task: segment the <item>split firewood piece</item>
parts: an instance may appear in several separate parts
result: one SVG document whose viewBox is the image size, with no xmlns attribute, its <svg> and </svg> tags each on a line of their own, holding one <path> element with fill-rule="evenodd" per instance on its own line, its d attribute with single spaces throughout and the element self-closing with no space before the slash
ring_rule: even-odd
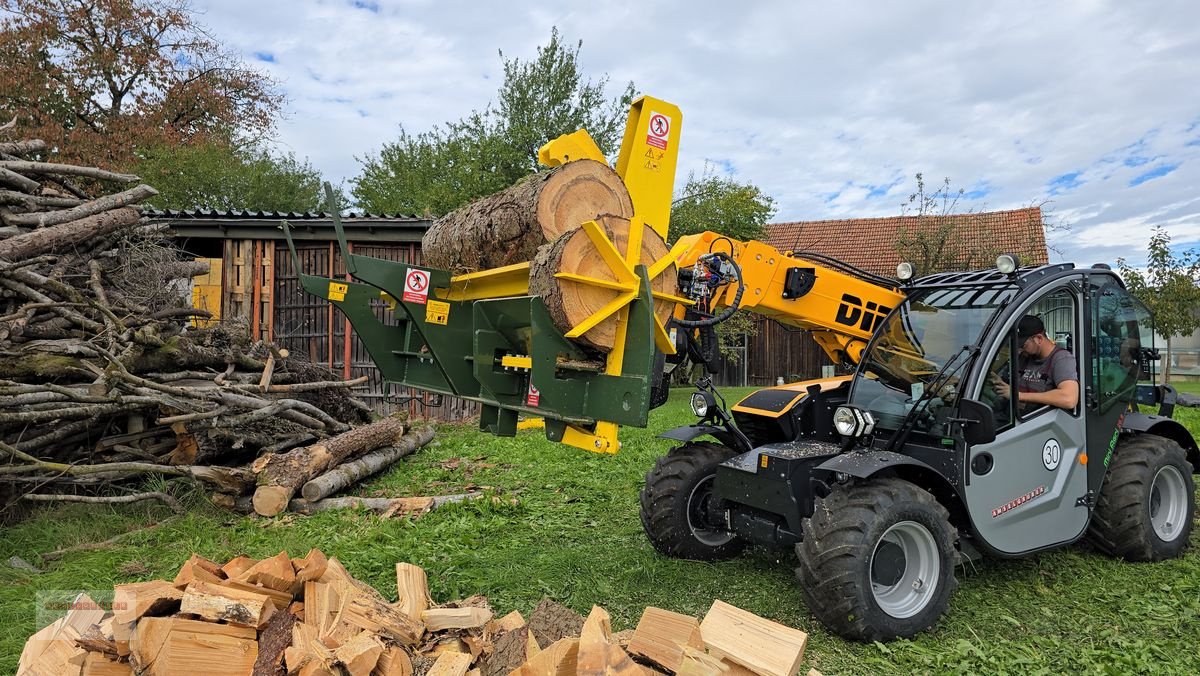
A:
<svg viewBox="0 0 1200 676">
<path fill-rule="evenodd" d="M 642 667 L 633 662 L 627 653 L 611 641 L 611 619 L 606 610 L 594 605 L 581 631 L 576 669 L 577 676 L 641 676 L 645 673 Z"/>
<path fill-rule="evenodd" d="M 291 613 L 285 612 L 275 612 L 259 635 L 258 655 L 254 665 L 254 676 L 283 676 L 287 673 L 282 664 L 284 652 L 292 642 L 293 628 L 297 621 Z"/>
<path fill-rule="evenodd" d="M 511 187 L 468 204 L 442 217 L 428 229 L 422 240 L 422 257 L 426 265 L 448 270 L 453 274 L 506 266 L 531 260 L 539 247 L 556 239 L 559 235 L 603 214 L 633 215 L 633 205 L 627 189 L 619 176 L 605 164 L 590 160 L 580 160 L 529 176 Z"/>
<path fill-rule="evenodd" d="M 262 560 L 239 575 L 238 579 L 253 584 L 257 584 L 281 591 L 287 591 L 291 589 L 296 581 L 296 576 L 289 556 L 285 550 L 275 556 Z"/>
<path fill-rule="evenodd" d="M 508 614 L 488 622 L 485 628 L 485 632 L 490 635 L 497 635 L 501 633 L 514 630 L 527 625 L 526 621 L 519 611 L 514 610 Z"/>
<path fill-rule="evenodd" d="M 314 502 L 330 495 L 365 478 L 381 471 L 430 443 L 434 436 L 434 428 L 426 425 L 409 430 L 395 444 L 372 451 L 353 461 L 341 464 L 308 481 L 302 486 L 301 494 L 306 501 Z"/>
<path fill-rule="evenodd" d="M 436 632 L 448 629 L 474 629 L 482 627 L 493 617 L 493 612 L 489 609 L 474 607 L 465 607 L 463 608 L 435 608 L 424 611 L 420 616 L 428 631 Z"/>
<path fill-rule="evenodd" d="M 245 591 L 224 586 L 197 581 L 189 585 L 183 594 L 180 612 L 193 614 L 214 622 L 224 621 L 232 624 L 262 629 L 277 609 L 269 595 Z"/>
<path fill-rule="evenodd" d="M 413 676 L 413 666 L 411 658 L 405 650 L 398 646 L 392 646 L 383 652 L 371 676 Z"/>
<path fill-rule="evenodd" d="M 84 649 L 76 645 L 76 641 L 92 627 L 100 623 L 105 613 L 87 594 L 79 594 L 72 600 L 69 611 L 62 617 L 38 631 L 26 641 L 18 661 L 17 674 L 55 676 L 72 672 L 77 673 L 81 670 L 86 653 Z"/>
<path fill-rule="evenodd" d="M 295 617 L 297 621 L 303 622 L 305 617 L 305 603 L 301 601 L 295 601 L 287 607 L 287 612 Z"/>
<path fill-rule="evenodd" d="M 585 230 L 568 231 L 548 246 L 542 248 L 530 264 L 529 294 L 541 296 L 551 317 L 561 332 L 566 333 L 618 298 L 624 291 L 558 277 L 559 272 L 610 282 L 620 281 Z M 619 316 L 614 313 L 573 341 L 607 354 L 615 346 Z M 666 256 L 670 250 L 662 238 L 649 225 L 642 225 L 641 247 L 632 262 L 650 267 L 654 262 Z M 631 222 L 625 218 L 607 216 L 596 220 L 622 257 L 629 246 Z M 676 294 L 676 273 L 674 265 L 669 265 L 649 282 L 653 292 Z M 668 300 L 654 300 L 654 314 L 665 325 L 674 310 L 675 303 Z"/>
<path fill-rule="evenodd" d="M 258 476 L 258 486 L 254 492 L 253 505 L 256 513 L 265 516 L 274 516 L 286 510 L 291 499 L 305 482 L 333 467 L 352 455 L 372 450 L 398 442 L 406 428 L 406 414 L 400 413 L 370 424 L 355 428 L 314 445 L 295 449 L 284 454 L 267 454 L 259 457 L 252 465 L 252 469 Z"/>
<path fill-rule="evenodd" d="M 269 596 L 277 609 L 287 608 L 292 602 L 294 598 L 290 591 L 282 591 L 263 586 L 253 584 L 237 579 L 228 579 L 220 581 L 219 585 L 225 587 L 238 591 Z"/>
<path fill-rule="evenodd" d="M 335 623 L 337 614 L 340 610 L 341 598 L 335 586 L 327 583 L 309 581 L 304 584 L 304 623 L 314 628 L 319 635 L 323 634 Z"/>
<path fill-rule="evenodd" d="M 398 598 L 395 607 L 410 618 L 419 619 L 432 603 L 429 591 L 427 575 L 423 568 L 410 563 L 400 562 L 395 565 L 396 573 Z"/>
<path fill-rule="evenodd" d="M 133 634 L 131 661 L 137 673 L 146 676 L 166 676 L 180 674 L 201 674 L 216 676 L 231 676 L 251 673 L 258 655 L 256 633 L 254 628 L 185 619 L 177 617 L 151 617 L 139 621 Z"/>
<path fill-rule="evenodd" d="M 107 628 L 101 629 L 107 633 L 111 632 L 112 637 L 117 650 L 117 654 L 122 657 L 127 657 L 130 653 L 130 648 L 129 644 L 132 636 L 134 623 L 123 623 L 117 622 L 113 616 L 107 620 Z M 102 628 L 106 623 L 102 622 Z"/>
<path fill-rule="evenodd" d="M 112 633 L 112 617 L 110 616 L 100 623 L 87 628 L 79 638 L 75 639 L 75 644 L 89 652 L 108 654 L 116 658 L 120 655 Z"/>
<path fill-rule="evenodd" d="M 535 608 L 529 618 L 528 624 L 539 645 L 548 646 L 563 638 L 579 636 L 584 625 L 584 618 L 574 611 L 548 598 L 544 598 Z"/>
<path fill-rule="evenodd" d="M 465 676 L 470 666 L 472 659 L 470 654 L 455 652 L 443 652 L 437 659 L 425 676 Z"/>
<path fill-rule="evenodd" d="M 564 638 L 550 645 L 513 672 L 511 676 L 575 676 L 579 650 L 580 638 Z"/>
<path fill-rule="evenodd" d="M 760 617 L 716 599 L 701 624 L 701 631 L 704 642 L 711 653 L 741 665 L 762 676 L 794 676 L 803 657 L 807 641 L 807 633 Z"/>
<path fill-rule="evenodd" d="M 678 667 L 673 670 L 677 676 L 730 676 L 730 669 L 727 663 L 714 655 L 710 655 L 700 649 L 685 645 L 681 649 L 681 656 Z"/>
<path fill-rule="evenodd" d="M 106 654 L 94 652 L 87 652 L 82 667 L 81 676 L 134 676 L 133 668 L 128 662 L 124 662 L 115 657 Z"/>
<path fill-rule="evenodd" d="M 165 615 L 172 613 L 179 609 L 184 592 L 164 580 L 154 580 L 146 582 L 118 585 L 114 587 L 113 609 L 116 622 L 128 624 L 147 616 Z"/>
<path fill-rule="evenodd" d="M 336 672 L 334 653 L 322 642 L 315 628 L 303 623 L 293 624 L 292 643 L 284 652 L 284 662 L 289 676 L 333 676 Z"/>
<path fill-rule="evenodd" d="M 822 673 L 815 669 L 811 669 L 807 672 L 807 676 L 823 676 Z"/>
<path fill-rule="evenodd" d="M 300 584 L 319 579 L 324 573 L 328 564 L 328 558 L 320 549 L 312 548 L 305 557 L 291 560 L 296 573 L 296 582 Z"/>
<path fill-rule="evenodd" d="M 378 637 L 371 632 L 365 630 L 334 650 L 334 655 L 337 662 L 341 664 L 350 676 L 369 676 L 376 666 L 384 650 L 384 646 Z"/>
<path fill-rule="evenodd" d="M 334 634 L 344 631 L 345 627 L 368 630 L 396 642 L 410 646 L 417 644 L 424 633 L 425 627 L 420 621 L 415 621 L 375 596 L 360 592 L 351 594 L 343 600 L 334 627 L 329 633 Z M 351 635 L 358 633 L 354 631 Z"/>
<path fill-rule="evenodd" d="M 184 589 L 193 581 L 197 580 L 212 583 L 218 583 L 226 577 L 220 565 L 196 554 L 192 554 L 188 561 L 182 566 L 173 581 L 173 585 L 180 589 Z"/>
<path fill-rule="evenodd" d="M 704 645 L 701 635 L 699 621 L 693 617 L 653 607 L 646 607 L 628 647 L 630 653 L 641 656 L 671 671 L 679 671 L 679 666 L 683 656 L 683 647 L 689 646 L 703 650 Z"/>
<path fill-rule="evenodd" d="M 227 579 L 235 579 L 239 577 L 241 573 L 257 564 L 258 560 L 239 555 L 222 566 L 221 569 Z"/>
</svg>

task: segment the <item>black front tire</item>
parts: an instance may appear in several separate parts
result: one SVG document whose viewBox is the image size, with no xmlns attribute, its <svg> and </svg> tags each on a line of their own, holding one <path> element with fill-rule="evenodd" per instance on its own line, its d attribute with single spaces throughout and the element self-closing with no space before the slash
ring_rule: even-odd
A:
<svg viewBox="0 0 1200 676">
<path fill-rule="evenodd" d="M 746 543 L 719 526 L 707 523 L 705 518 L 718 465 L 737 454 L 727 446 L 709 442 L 691 442 L 672 450 L 668 455 L 659 459 L 647 475 L 640 497 L 640 516 L 645 533 L 656 550 L 670 557 L 694 560 L 719 560 L 734 557 L 745 548 Z"/>
<path fill-rule="evenodd" d="M 1195 492 L 1191 466 L 1183 448 L 1174 440 L 1150 434 L 1139 434 L 1120 441 L 1115 450 L 1090 523 L 1089 539 L 1100 550 L 1112 556 L 1132 561 L 1157 561 L 1180 557 L 1188 546 L 1195 510 Z"/>
<path fill-rule="evenodd" d="M 885 641 L 914 635 L 933 626 L 948 608 L 950 595 L 957 586 L 955 576 L 957 531 L 949 522 L 947 510 L 926 491 L 909 482 L 897 478 L 885 477 L 835 487 L 829 496 L 816 502 L 814 515 L 804 523 L 804 539 L 796 548 L 800 563 L 797 572 L 808 607 L 818 620 L 842 637 L 862 641 Z"/>
</svg>

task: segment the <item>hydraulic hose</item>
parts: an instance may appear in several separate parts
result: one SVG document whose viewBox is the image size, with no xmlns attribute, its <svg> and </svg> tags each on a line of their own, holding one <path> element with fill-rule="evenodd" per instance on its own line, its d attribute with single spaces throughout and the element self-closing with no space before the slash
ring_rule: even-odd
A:
<svg viewBox="0 0 1200 676">
<path fill-rule="evenodd" d="M 733 269 L 736 277 L 737 289 L 732 303 L 720 313 L 710 318 L 696 320 L 674 319 L 672 323 L 683 328 L 696 329 L 714 326 L 728 319 L 737 311 L 745 289 L 740 268 L 732 258 L 723 252 L 712 252 L 710 256 L 726 261 Z"/>
</svg>

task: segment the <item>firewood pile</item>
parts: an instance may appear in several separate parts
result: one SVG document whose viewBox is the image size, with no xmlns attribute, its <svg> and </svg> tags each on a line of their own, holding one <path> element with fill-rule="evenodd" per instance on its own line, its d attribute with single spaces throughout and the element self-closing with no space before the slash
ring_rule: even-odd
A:
<svg viewBox="0 0 1200 676">
<path fill-rule="evenodd" d="M 151 474 L 192 477 L 227 495 L 238 496 L 255 489 L 257 474 L 246 466 L 260 455 L 279 454 L 297 447 L 312 448 L 368 419 L 369 408 L 351 395 L 350 388 L 364 380 L 342 381 L 328 369 L 287 355 L 287 351 L 250 339 L 243 327 L 234 323 L 194 326 L 210 314 L 191 307 L 190 278 L 208 271 L 205 263 L 181 258 L 160 226 L 143 220 L 137 204 L 157 193 L 134 176 L 87 167 L 38 161 L 48 153 L 44 141 L 0 142 L 0 494 L 6 501 L 38 489 L 45 500 Z M 320 457 L 305 468 L 328 470 L 357 453 L 379 447 L 360 443 Z"/>
<path fill-rule="evenodd" d="M 208 675 L 493 676 L 651 676 L 670 673 L 691 676 L 794 676 L 803 657 L 808 635 L 717 600 L 703 620 L 648 606 L 635 630 L 613 633 L 609 613 L 595 605 L 586 618 L 546 598 L 525 618 L 516 610 L 498 619 L 484 596 L 439 604 L 431 602 L 426 571 L 409 563 L 396 564 L 397 598 L 394 602 L 352 576 L 340 562 L 315 549 L 302 558 L 291 559 L 286 552 L 260 561 L 239 556 L 222 565 L 193 554 L 174 579 L 116 585 L 110 613 L 82 594 L 66 615 L 29 638 L 20 658 L 18 674 L 59 676 L 204 674 Z"/>
</svg>

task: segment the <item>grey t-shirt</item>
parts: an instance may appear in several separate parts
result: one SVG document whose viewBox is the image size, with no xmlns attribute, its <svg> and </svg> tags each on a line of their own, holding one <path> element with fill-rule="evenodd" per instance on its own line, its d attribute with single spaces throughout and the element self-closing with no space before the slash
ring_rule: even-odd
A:
<svg viewBox="0 0 1200 676">
<path fill-rule="evenodd" d="M 1023 357 L 1019 363 L 1018 390 L 1024 392 L 1044 392 L 1056 389 L 1059 384 L 1066 381 L 1078 381 L 1078 375 L 1074 357 L 1069 351 L 1057 347 L 1046 359 Z"/>
</svg>

